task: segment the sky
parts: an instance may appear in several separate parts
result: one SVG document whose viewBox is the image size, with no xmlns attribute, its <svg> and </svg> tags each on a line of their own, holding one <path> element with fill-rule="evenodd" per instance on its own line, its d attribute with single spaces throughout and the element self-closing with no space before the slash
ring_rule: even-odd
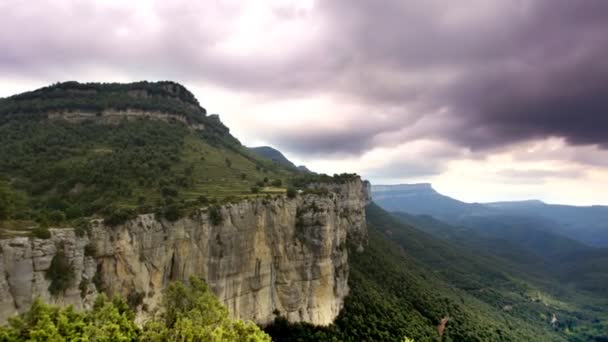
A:
<svg viewBox="0 0 608 342">
<path fill-rule="evenodd" d="M 218 0 L 212 1 L 96 0 L 0 0 L 0 98 L 60 81 L 103 81 L 174 80 L 187 86 L 210 113 L 216 113 L 242 143 L 249 146 L 271 145 L 297 163 L 323 173 L 357 172 L 375 184 L 431 182 L 439 192 L 467 201 L 538 199 L 553 203 L 608 205 L 608 0 L 470 0 L 463 2 L 436 0 L 415 1 L 395 0 Z"/>
</svg>

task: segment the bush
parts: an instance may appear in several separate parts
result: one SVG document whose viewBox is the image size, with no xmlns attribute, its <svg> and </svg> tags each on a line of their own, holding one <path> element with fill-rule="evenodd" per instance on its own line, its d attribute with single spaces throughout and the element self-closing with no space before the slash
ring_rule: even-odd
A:
<svg viewBox="0 0 608 342">
<path fill-rule="evenodd" d="M 95 287 L 98 292 L 102 292 L 104 289 L 104 284 L 102 275 L 99 268 L 93 277 L 92 281 Z"/>
<path fill-rule="evenodd" d="M 43 226 L 41 226 L 34 228 L 32 231 L 32 236 L 36 238 L 43 239 L 47 239 L 51 238 L 51 234 L 48 228 Z"/>
<path fill-rule="evenodd" d="M 127 296 L 127 303 L 132 310 L 135 310 L 139 305 L 143 304 L 143 300 L 145 296 L 146 295 L 142 292 L 132 291 Z"/>
<path fill-rule="evenodd" d="M 279 179 L 277 179 L 272 181 L 271 185 L 275 187 L 281 187 L 282 185 L 282 181 Z"/>
<path fill-rule="evenodd" d="M 111 208 L 106 211 L 107 215 L 104 220 L 104 224 L 113 227 L 122 224 L 135 217 L 136 215 L 134 211 L 130 209 L 122 208 Z"/>
<path fill-rule="evenodd" d="M 256 186 L 252 186 L 251 188 L 251 192 L 255 194 L 259 193 L 260 191 L 260 187 Z"/>
<path fill-rule="evenodd" d="M 216 205 L 210 207 L 208 213 L 211 224 L 216 226 L 222 223 L 223 219 L 223 216 L 222 216 L 220 207 Z"/>
<path fill-rule="evenodd" d="M 291 188 L 291 187 L 287 189 L 287 193 L 286 193 L 288 198 L 292 199 L 296 197 L 297 195 L 297 190 L 295 188 Z"/>
<path fill-rule="evenodd" d="M 264 187 L 265 185 L 264 181 L 257 181 L 256 184 L 256 186 L 260 187 Z"/>
<path fill-rule="evenodd" d="M 48 220 L 50 224 L 56 225 L 60 224 L 65 221 L 66 217 L 66 216 L 63 211 L 59 210 L 54 210 L 48 214 Z"/>
<path fill-rule="evenodd" d="M 163 214 L 164 218 L 171 222 L 177 221 L 181 216 L 181 211 L 177 204 L 173 204 L 171 205 L 170 205 L 164 209 Z"/>
<path fill-rule="evenodd" d="M 198 203 L 202 205 L 205 205 L 209 203 L 209 200 L 206 196 L 202 195 L 197 198 Z"/>
<path fill-rule="evenodd" d="M 175 188 L 171 187 L 163 187 L 161 190 L 161 194 L 164 198 L 171 197 L 176 197 L 178 196 L 178 192 Z"/>
<path fill-rule="evenodd" d="M 51 264 L 45 275 L 51 282 L 48 289 L 51 294 L 55 296 L 63 292 L 71 286 L 75 276 L 73 267 L 66 256 L 64 251 L 60 247 L 51 262 Z"/>
<path fill-rule="evenodd" d="M 86 296 L 88 290 L 89 282 L 87 279 L 82 279 L 79 285 L 80 295 L 83 300 Z"/>
<path fill-rule="evenodd" d="M 85 256 L 93 257 L 95 256 L 97 251 L 95 245 L 91 243 L 89 243 L 85 246 L 84 251 Z"/>
<path fill-rule="evenodd" d="M 89 220 L 83 218 L 78 220 L 74 223 L 75 229 L 74 227 L 75 235 L 79 237 L 83 237 L 86 233 L 88 235 L 91 229 L 91 225 Z"/>
</svg>

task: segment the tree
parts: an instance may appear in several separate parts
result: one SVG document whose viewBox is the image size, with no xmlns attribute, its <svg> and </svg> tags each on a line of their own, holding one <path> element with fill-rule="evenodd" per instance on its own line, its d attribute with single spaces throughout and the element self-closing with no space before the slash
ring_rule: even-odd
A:
<svg viewBox="0 0 608 342">
<path fill-rule="evenodd" d="M 188 285 L 180 282 L 172 283 L 165 289 L 161 306 L 162 315 L 146 324 L 142 337 L 142 341 L 190 341 L 235 342 L 239 341 L 262 342 L 271 341 L 270 337 L 252 322 L 230 319 L 227 310 L 211 292 L 205 283 L 195 277 L 191 277 Z"/>
<path fill-rule="evenodd" d="M 11 217 L 13 213 L 14 196 L 8 188 L 4 183 L 0 181 L 0 221 L 5 220 Z"/>
<path fill-rule="evenodd" d="M 72 285 L 75 276 L 73 267 L 61 246 L 59 247 L 57 252 L 51 261 L 50 267 L 47 270 L 45 275 L 47 279 L 51 280 L 49 287 L 49 291 L 53 296 L 62 293 Z"/>
<path fill-rule="evenodd" d="M 286 193 L 288 198 L 292 199 L 296 197 L 297 195 L 297 190 L 291 187 L 287 189 L 287 193 Z"/>
<path fill-rule="evenodd" d="M 218 225 L 222 223 L 223 219 L 223 217 L 221 213 L 221 209 L 218 205 L 214 205 L 208 208 L 209 219 L 212 224 L 217 226 Z"/>
<path fill-rule="evenodd" d="M 117 298 L 111 301 L 104 295 L 100 295 L 96 300 L 92 310 L 84 312 L 77 312 L 70 306 L 63 308 L 47 305 L 38 298 L 34 302 L 28 311 L 18 316 L 9 318 L 8 326 L 0 327 L 0 340 L 9 342 L 24 341 L 130 341 L 136 340 L 140 333 L 134 322 L 134 314 L 123 300 Z"/>
</svg>

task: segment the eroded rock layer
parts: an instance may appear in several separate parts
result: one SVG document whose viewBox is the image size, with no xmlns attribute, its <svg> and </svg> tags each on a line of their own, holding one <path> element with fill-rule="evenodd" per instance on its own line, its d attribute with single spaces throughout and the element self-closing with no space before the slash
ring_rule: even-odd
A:
<svg viewBox="0 0 608 342">
<path fill-rule="evenodd" d="M 278 312 L 294 322 L 302 321 L 320 325 L 330 324 L 342 308 L 344 298 L 348 293 L 348 258 L 347 239 L 362 249 L 366 239 L 365 206 L 368 200 L 367 187 L 358 179 L 346 183 L 318 185 L 329 190 L 326 194 L 302 194 L 292 199 L 285 197 L 252 199 L 220 207 L 221 223 L 211 224 L 208 209 L 203 208 L 190 216 L 174 222 L 159 220 L 152 215 L 142 215 L 120 226 L 109 227 L 96 220 L 88 236 L 77 237 L 72 229 L 53 229 L 51 239 L 19 238 L 0 240 L 0 320 L 5 322 L 8 316 L 27 309 L 38 295 L 47 301 L 61 305 L 72 304 L 79 308 L 88 308 L 99 291 L 126 296 L 138 307 L 139 318 L 143 319 L 156 310 L 164 287 L 172 280 L 186 280 L 193 275 L 204 279 L 234 317 L 250 319 L 262 324 L 271 322 Z M 74 271 L 74 278 L 70 287 L 61 294 L 52 297 L 48 289 L 51 281 L 46 272 L 58 251 L 62 251 Z"/>
</svg>

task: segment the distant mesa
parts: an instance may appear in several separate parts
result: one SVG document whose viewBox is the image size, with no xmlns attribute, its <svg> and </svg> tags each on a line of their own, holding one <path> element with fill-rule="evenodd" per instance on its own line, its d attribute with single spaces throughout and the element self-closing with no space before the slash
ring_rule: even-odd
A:
<svg viewBox="0 0 608 342">
<path fill-rule="evenodd" d="M 549 204 L 539 200 L 509 201 L 486 203 L 469 203 L 446 196 L 434 190 L 430 183 L 418 183 L 416 184 L 379 185 L 372 186 L 373 197 L 375 202 L 386 210 L 406 212 L 415 215 L 428 215 L 455 225 L 473 225 L 473 223 L 481 225 L 503 225 L 507 222 L 521 226 L 523 221 L 529 226 L 559 234 L 591 246 L 602 247 L 608 247 L 608 206 L 576 206 Z"/>
</svg>

